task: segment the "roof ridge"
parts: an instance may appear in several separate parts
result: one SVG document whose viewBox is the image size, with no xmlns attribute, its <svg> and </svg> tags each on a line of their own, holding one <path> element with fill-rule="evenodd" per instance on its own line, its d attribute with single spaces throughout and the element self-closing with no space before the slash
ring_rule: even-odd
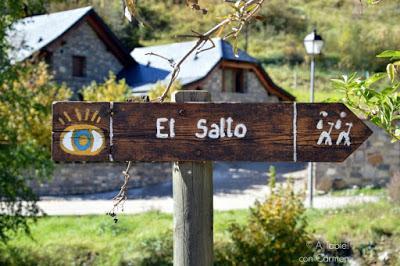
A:
<svg viewBox="0 0 400 266">
<path fill-rule="evenodd" d="M 93 18 L 87 22 L 96 33 L 101 41 L 112 51 L 118 60 L 127 65 L 135 61 L 124 48 L 114 34 L 108 27 L 102 19 L 96 12 L 92 6 L 81 7 L 81 8 L 24 18 L 16 22 L 11 30 L 6 34 L 10 44 L 13 48 L 10 54 L 14 61 L 23 61 L 34 53 L 39 51 L 55 41 L 88 17 Z M 110 41 L 105 41 L 106 37 Z M 98 27 L 93 26 L 97 23 Z"/>
<path fill-rule="evenodd" d="M 16 22 L 28 19 L 36 18 L 53 15 L 59 15 L 59 14 L 71 12 L 81 10 L 87 9 L 87 11 L 86 12 L 81 15 L 83 15 L 87 14 L 89 11 L 94 10 L 93 6 L 89 5 L 89 6 L 72 9 L 59 11 L 50 13 L 46 13 L 38 15 L 31 16 L 22 18 Z"/>
<path fill-rule="evenodd" d="M 196 41 L 197 40 L 193 40 L 191 41 L 173 42 L 169 43 L 153 45 L 146 46 L 140 47 L 135 47 L 133 50 L 132 48 L 131 54 L 134 50 L 139 49 L 137 50 L 143 49 L 147 49 L 161 47 L 166 47 L 176 45 L 184 44 L 195 43 Z M 223 39 L 219 37 L 214 37 L 216 38 L 212 38 L 212 39 L 215 44 L 216 40 L 222 43 L 224 41 Z"/>
</svg>

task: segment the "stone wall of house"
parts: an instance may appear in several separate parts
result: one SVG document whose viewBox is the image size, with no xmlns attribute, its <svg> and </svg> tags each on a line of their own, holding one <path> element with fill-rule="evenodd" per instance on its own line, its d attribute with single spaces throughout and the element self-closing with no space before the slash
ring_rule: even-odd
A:
<svg viewBox="0 0 400 266">
<path fill-rule="evenodd" d="M 245 72 L 245 93 L 234 93 L 222 92 L 222 77 L 223 73 L 221 68 L 217 67 L 207 78 L 198 85 L 200 88 L 208 91 L 211 93 L 212 101 L 215 102 L 279 102 L 277 97 L 268 93 L 254 72 L 247 70 Z"/>
<path fill-rule="evenodd" d="M 65 164 L 57 164 L 54 173 L 53 178 L 49 181 L 42 183 L 32 183 L 31 186 L 36 193 L 41 196 L 60 196 L 98 193 L 119 190 L 124 181 L 124 177 L 121 172 L 126 169 L 126 164 L 114 163 L 67 163 Z M 162 182 L 171 178 L 171 171 L 172 167 L 170 163 L 139 163 L 133 165 L 130 171 L 131 178 L 128 184 L 129 188 L 141 187 Z"/>
<path fill-rule="evenodd" d="M 85 21 L 76 28 L 67 33 L 59 40 L 50 46 L 47 50 L 52 53 L 51 64 L 55 80 L 59 82 L 64 82 L 75 91 L 79 90 L 82 86 L 90 84 L 92 81 L 103 82 L 108 76 L 110 71 L 117 74 L 122 68 L 122 64 L 118 60 L 106 46 L 89 24 Z M 84 56 L 86 59 L 86 73 L 85 77 L 74 77 L 72 71 L 72 60 L 73 56 Z"/>
<path fill-rule="evenodd" d="M 366 123 L 374 132 L 372 136 L 364 143 L 348 158 L 342 163 L 320 163 L 316 164 L 316 185 L 317 189 L 327 191 L 332 188 L 335 189 L 349 188 L 355 186 L 363 187 L 369 185 L 378 186 L 382 186 L 386 185 L 393 173 L 400 170 L 400 143 L 391 143 L 390 138 L 383 130 L 368 122 Z"/>
</svg>

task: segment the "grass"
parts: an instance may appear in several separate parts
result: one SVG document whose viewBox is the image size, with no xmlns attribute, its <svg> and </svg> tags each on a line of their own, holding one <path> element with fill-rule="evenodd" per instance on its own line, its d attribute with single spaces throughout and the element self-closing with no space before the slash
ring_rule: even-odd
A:
<svg viewBox="0 0 400 266">
<path fill-rule="evenodd" d="M 32 239 L 22 234 L 15 237 L 9 244 L 6 250 L 10 251 L 15 250 L 17 256 L 13 257 L 18 261 L 14 264 L 34 265 L 31 261 L 41 261 L 43 257 L 48 261 L 48 265 L 59 264 L 60 262 L 71 263 L 75 261 L 84 261 L 96 259 L 96 264 L 111 265 L 117 265 L 122 260 L 126 258 L 133 258 L 137 256 L 138 244 L 146 239 L 155 237 L 167 230 L 172 228 L 171 215 L 155 212 L 150 212 L 145 214 L 126 216 L 121 216 L 118 223 L 114 224 L 112 218 L 105 216 L 52 217 L 40 218 L 38 223 L 32 225 Z"/>
<path fill-rule="evenodd" d="M 361 195 L 368 196 L 385 196 L 388 194 L 387 193 L 386 189 L 381 188 L 367 187 L 362 187 L 364 188 L 347 189 L 334 191 L 330 193 L 333 196 L 357 196 Z"/>
<path fill-rule="evenodd" d="M 40 218 L 37 223 L 31 223 L 31 238 L 21 233 L 16 236 L 6 245 L 0 244 L 0 265 L 6 264 L 19 265 L 36 265 L 35 262 L 40 261 L 42 265 L 79 264 L 94 260 L 96 265 L 118 265 L 125 261 L 133 261 L 141 256 L 139 247 L 144 240 L 154 238 L 166 233 L 170 233 L 172 229 L 172 215 L 158 212 L 148 212 L 143 214 L 133 215 L 121 215 L 116 225 L 109 216 L 74 216 L 48 217 Z M 215 221 L 214 226 L 217 238 L 222 239 L 228 236 L 226 230 L 233 221 L 244 223 L 247 215 L 247 210 L 237 211 L 215 212 Z"/>
<path fill-rule="evenodd" d="M 393 237 L 394 242 L 400 243 L 400 206 L 396 206 L 389 203 L 384 199 L 376 203 L 370 203 L 334 210 L 309 210 L 307 214 L 309 223 L 309 230 L 315 234 L 321 236 L 325 239 L 333 243 L 337 243 L 342 240 L 347 240 L 351 242 L 354 247 L 366 243 L 376 241 L 386 233 Z"/>
<path fill-rule="evenodd" d="M 265 68 L 268 74 L 270 75 L 274 82 L 295 96 L 298 102 L 310 102 L 310 69 L 307 63 L 292 67 L 286 65 L 266 65 Z M 329 71 L 317 68 L 315 75 L 315 102 L 337 101 L 343 97 L 343 95 L 332 87 L 331 79 L 335 78 L 339 78 L 342 73 L 338 71 Z"/>
<path fill-rule="evenodd" d="M 32 238 L 22 234 L 18 234 L 6 245 L 0 243 L 0 264 L 23 265 L 46 265 L 78 265 L 82 264 L 89 265 L 117 265 L 134 261 L 141 256 L 141 244 L 144 240 L 156 237 L 166 233 L 171 234 L 172 226 L 172 215 L 156 212 L 149 212 L 137 215 L 124 215 L 119 217 L 119 222 L 115 225 L 110 217 L 104 216 L 50 217 L 40 218 L 38 222 L 32 225 Z M 377 203 L 370 203 L 352 207 L 335 210 L 308 210 L 306 214 L 309 222 L 309 230 L 315 235 L 333 243 L 345 239 L 350 241 L 354 247 L 377 240 L 384 236 L 389 236 L 393 243 L 400 243 L 400 208 L 383 200 Z M 222 240 L 228 238 L 227 229 L 232 222 L 244 224 L 248 215 L 248 210 L 215 212 L 214 219 L 215 240 Z"/>
</svg>

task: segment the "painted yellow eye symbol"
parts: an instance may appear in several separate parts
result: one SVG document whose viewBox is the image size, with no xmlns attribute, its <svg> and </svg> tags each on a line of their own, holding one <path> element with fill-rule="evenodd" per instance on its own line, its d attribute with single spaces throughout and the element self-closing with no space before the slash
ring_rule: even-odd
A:
<svg viewBox="0 0 400 266">
<path fill-rule="evenodd" d="M 94 126 L 90 125 L 73 125 L 68 127 L 67 127 L 61 135 L 60 140 L 60 144 L 63 151 L 70 154 L 75 155 L 93 156 L 98 154 L 104 149 L 105 145 L 105 140 L 103 132 L 98 128 Z"/>
</svg>

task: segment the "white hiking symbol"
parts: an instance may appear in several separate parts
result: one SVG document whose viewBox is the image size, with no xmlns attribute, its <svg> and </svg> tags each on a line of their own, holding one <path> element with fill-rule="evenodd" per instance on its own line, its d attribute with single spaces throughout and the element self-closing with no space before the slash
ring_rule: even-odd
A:
<svg viewBox="0 0 400 266">
<path fill-rule="evenodd" d="M 332 140 L 330 135 L 332 131 L 334 124 L 335 123 L 329 122 L 328 123 L 330 126 L 329 131 L 323 131 L 320 136 L 318 140 L 317 144 L 320 145 L 324 142 L 325 145 L 327 145 L 331 146 L 332 144 Z M 323 119 L 320 119 L 317 125 L 317 129 L 323 129 Z M 320 113 L 324 118 L 328 116 L 328 113 L 324 111 L 320 112 Z"/>
<path fill-rule="evenodd" d="M 343 119 L 348 115 L 344 112 L 340 112 L 340 119 L 337 120 L 336 123 L 331 122 L 327 122 L 330 127 L 328 131 L 324 131 L 321 133 L 319 138 L 317 142 L 318 145 L 323 145 L 321 144 L 332 146 L 332 141 L 331 134 L 334 126 L 336 130 L 337 130 L 341 129 L 342 125 L 342 123 L 341 119 Z M 350 135 L 351 128 L 353 127 L 353 123 L 349 122 L 351 123 L 345 123 L 346 127 L 347 125 L 347 130 L 340 132 L 340 133 L 336 142 L 336 145 L 341 145 L 343 141 L 343 145 L 348 146 L 352 145 L 351 144 Z M 328 117 L 328 113 L 325 111 L 321 111 L 320 114 L 323 118 L 318 121 L 316 128 L 322 130 L 324 127 L 324 123 L 323 119 L 327 117 Z"/>
</svg>

